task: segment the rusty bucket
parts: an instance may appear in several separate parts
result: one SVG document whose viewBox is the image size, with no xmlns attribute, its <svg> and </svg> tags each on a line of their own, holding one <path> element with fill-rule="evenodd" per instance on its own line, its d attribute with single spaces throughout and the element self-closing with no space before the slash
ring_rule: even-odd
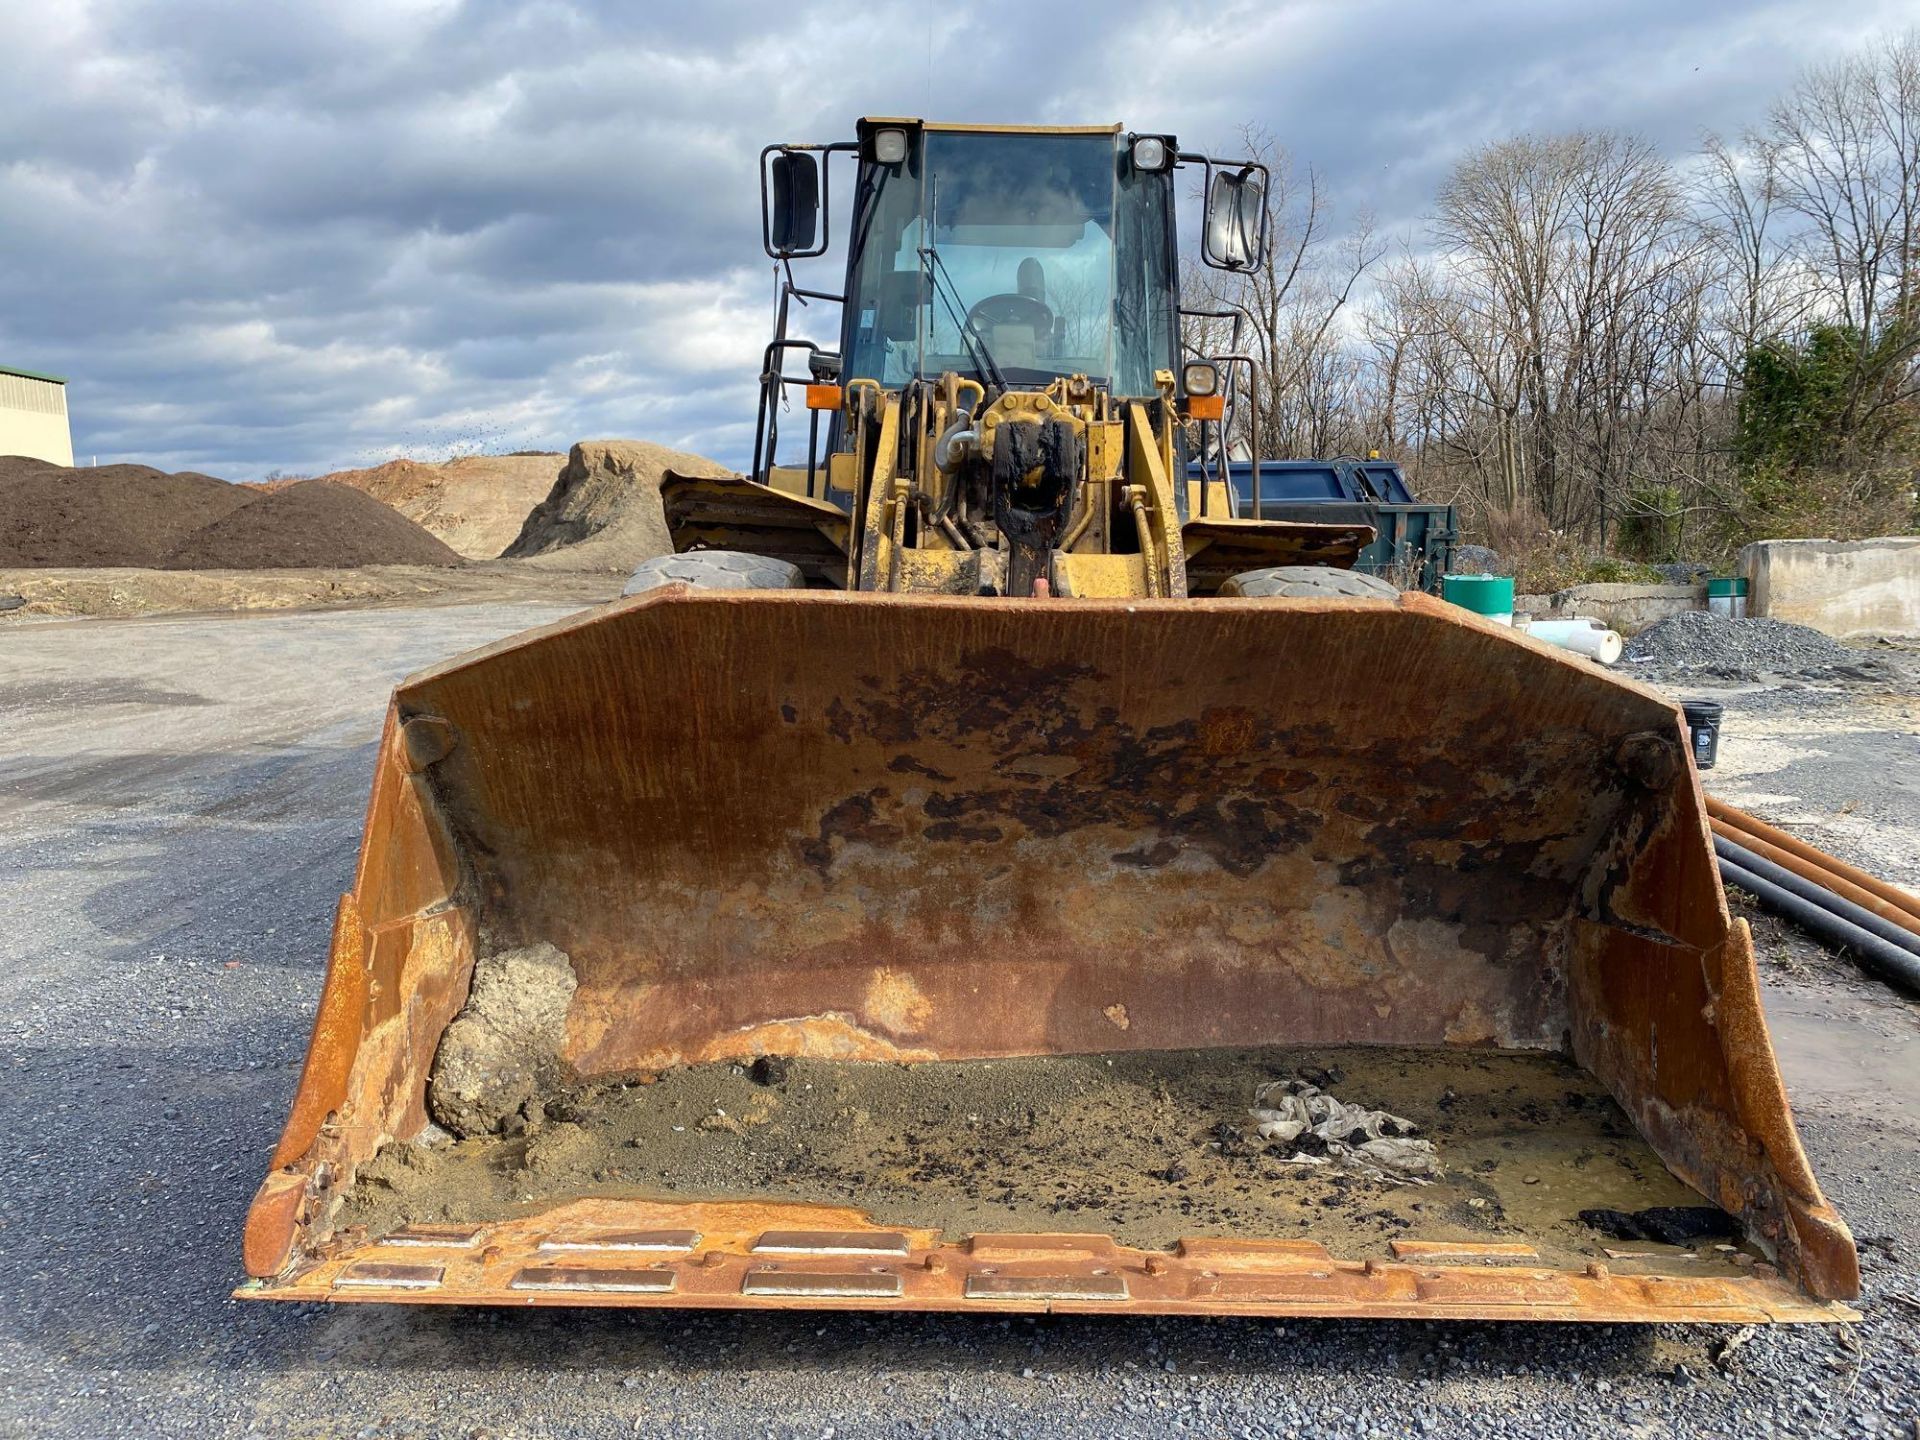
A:
<svg viewBox="0 0 1920 1440">
<path fill-rule="evenodd" d="M 1821 1194 L 1797 1140 L 1762 1014 L 1748 932 L 1728 916 L 1677 710 L 1650 692 L 1432 600 L 1088 601 L 689 591 L 675 586 L 519 636 L 408 679 L 391 701 L 354 889 L 342 900 L 312 1045 L 287 1127 L 247 1223 L 245 1296 L 307 1300 L 1058 1310 L 1666 1321 L 1843 1319 L 1859 1284 L 1852 1238 Z M 976 1066 L 1074 1065 L 1073 1104 L 1097 1108 L 1104 1076 L 1152 1094 L 1173 1159 L 1149 1171 L 1103 1142 L 1082 1154 L 1071 1201 L 1019 1202 L 1047 1107 L 1002 1130 L 967 1114 L 968 1209 L 923 1212 L 933 1128 L 849 1105 L 773 1164 L 727 1106 L 676 1129 L 643 1111 L 703 1074 L 737 1086 L 756 1061 L 805 1066 L 806 1085 L 973 1085 Z M 556 954 L 564 982 L 538 1082 L 567 1098 L 523 1107 L 495 1133 L 448 1140 L 436 1124 L 435 1071 L 492 955 Z M 1290 1072 L 1274 1056 L 1313 1058 L 1320 1083 L 1402 1087 L 1444 1177 L 1414 1190 L 1239 1143 L 1255 1081 Z M 1627 1244 L 1582 1222 L 1630 1171 L 1656 1195 L 1726 1214 L 1733 1229 L 1715 1245 Z M 630 1107 L 626 1160 L 542 1181 L 537 1156 L 561 1113 L 573 1144 L 596 1103 Z M 1367 1234 L 1277 1207 L 1311 1184 L 1393 1222 Z M 738 1173 L 649 1167 L 648 1134 L 685 1147 L 707 1125 Z M 456 1184 L 412 1212 L 392 1208 L 401 1162 L 477 1177 L 470 1207 Z M 1550 1102 L 1502 1100 L 1488 1078 L 1506 1064 L 1555 1066 Z M 1192 1167 L 1230 1166 L 1248 1210 L 1210 1209 Z M 885 1166 L 816 1161 L 864 1123 Z M 1220 1062 L 1209 1111 L 1161 1081 Z M 792 1080 L 780 1125 L 810 1104 Z"/>
</svg>

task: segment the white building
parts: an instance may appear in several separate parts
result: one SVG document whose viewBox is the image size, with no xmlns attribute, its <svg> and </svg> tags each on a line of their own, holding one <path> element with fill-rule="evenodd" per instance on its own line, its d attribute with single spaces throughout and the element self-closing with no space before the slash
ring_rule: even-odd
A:
<svg viewBox="0 0 1920 1440">
<path fill-rule="evenodd" d="M 70 467 L 73 461 L 64 378 L 42 374 L 0 365 L 0 455 L 27 456 Z"/>
</svg>

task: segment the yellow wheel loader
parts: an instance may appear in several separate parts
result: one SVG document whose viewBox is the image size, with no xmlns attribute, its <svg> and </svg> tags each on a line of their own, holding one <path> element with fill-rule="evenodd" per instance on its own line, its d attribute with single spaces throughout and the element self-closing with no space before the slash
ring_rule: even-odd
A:
<svg viewBox="0 0 1920 1440">
<path fill-rule="evenodd" d="M 1266 174 L 1182 150 L 1171 135 L 871 120 L 845 144 L 772 147 L 761 157 L 764 237 L 782 283 L 748 476 L 662 483 L 676 554 L 642 565 L 623 600 L 415 674 L 392 696 L 353 890 L 342 899 L 310 1050 L 286 1128 L 245 1227 L 246 1297 L 296 1300 L 1728 1322 L 1846 1319 L 1858 1286 L 1856 1249 L 1802 1154 L 1770 1045 L 1747 928 L 1729 918 L 1679 712 L 1659 696 L 1496 624 L 1349 570 L 1368 530 L 1272 522 L 1224 477 L 1250 364 L 1181 351 L 1175 190 L 1197 169 L 1201 258 L 1229 270 L 1259 263 Z M 845 207 L 843 286 L 805 289 L 791 265 L 824 255 L 835 174 Z M 828 345 L 788 336 L 790 308 L 841 317 Z"/>
</svg>

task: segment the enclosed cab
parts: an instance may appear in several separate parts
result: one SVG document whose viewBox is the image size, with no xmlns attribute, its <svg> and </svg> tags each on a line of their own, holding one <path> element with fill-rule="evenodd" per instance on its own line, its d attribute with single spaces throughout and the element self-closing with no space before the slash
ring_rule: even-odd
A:
<svg viewBox="0 0 1920 1440">
<path fill-rule="evenodd" d="M 868 119 L 846 145 L 770 147 L 763 156 L 765 244 L 784 267 L 774 340 L 766 347 L 751 473 L 732 482 L 673 477 L 663 490 L 677 549 L 742 551 L 795 563 L 809 584 L 831 588 L 1001 595 L 1180 595 L 1214 593 L 1236 574 L 1283 564 L 1347 565 L 1370 536 L 1365 526 L 1240 520 L 1222 471 L 1188 475 L 1188 459 L 1217 448 L 1240 356 L 1182 357 L 1176 193 L 1182 169 L 1197 168 L 1206 197 L 1200 252 L 1207 264 L 1234 271 L 1257 265 L 1265 242 L 1267 171 L 1254 161 L 1226 164 L 1180 149 L 1174 137 L 1112 128 L 1020 129 Z M 827 256 L 826 227 L 839 219 L 847 233 L 840 290 L 811 289 L 793 279 L 793 263 Z M 837 305 L 837 337 L 825 343 L 796 335 L 802 305 L 812 329 Z M 791 406 L 807 406 L 805 442 L 794 442 Z"/>
</svg>

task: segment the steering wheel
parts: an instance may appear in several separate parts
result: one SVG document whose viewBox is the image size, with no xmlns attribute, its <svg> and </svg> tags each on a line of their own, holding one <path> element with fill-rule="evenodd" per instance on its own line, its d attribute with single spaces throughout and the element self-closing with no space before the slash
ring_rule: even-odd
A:
<svg viewBox="0 0 1920 1440">
<path fill-rule="evenodd" d="M 969 325 L 990 337 L 993 328 L 1002 325 L 1030 327 L 1038 339 L 1052 336 L 1054 312 L 1042 301 L 1017 293 L 1003 293 L 986 297 L 974 304 L 968 312 Z"/>
</svg>

